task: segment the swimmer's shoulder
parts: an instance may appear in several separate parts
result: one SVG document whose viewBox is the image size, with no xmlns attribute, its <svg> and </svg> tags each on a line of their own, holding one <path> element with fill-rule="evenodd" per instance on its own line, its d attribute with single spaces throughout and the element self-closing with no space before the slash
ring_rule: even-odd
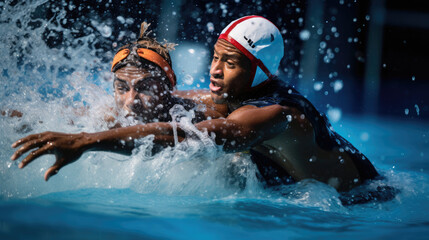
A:
<svg viewBox="0 0 429 240">
<path fill-rule="evenodd" d="M 225 117 L 228 113 L 228 109 L 226 104 L 217 104 L 213 102 L 211 95 L 209 90 L 197 89 L 193 90 L 187 90 L 181 91 L 177 90 L 173 92 L 173 96 L 177 98 L 181 101 L 190 106 L 193 105 L 197 105 L 201 104 L 205 106 L 206 110 L 206 117 L 215 118 Z"/>
</svg>

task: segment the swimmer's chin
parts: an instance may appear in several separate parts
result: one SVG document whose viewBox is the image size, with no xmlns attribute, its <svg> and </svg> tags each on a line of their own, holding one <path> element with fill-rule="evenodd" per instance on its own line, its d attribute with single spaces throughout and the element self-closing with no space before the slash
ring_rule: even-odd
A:
<svg viewBox="0 0 429 240">
<path fill-rule="evenodd" d="M 215 92 L 211 91 L 211 97 L 214 103 L 217 104 L 223 104 L 227 103 L 227 99 L 225 98 L 224 94 L 218 93 L 220 92 Z"/>
</svg>

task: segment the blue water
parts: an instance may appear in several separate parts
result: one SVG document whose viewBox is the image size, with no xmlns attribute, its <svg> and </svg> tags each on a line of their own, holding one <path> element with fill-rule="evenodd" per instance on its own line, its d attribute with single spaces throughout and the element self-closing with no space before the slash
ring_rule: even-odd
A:
<svg viewBox="0 0 429 240">
<path fill-rule="evenodd" d="M 365 239 L 424 239 L 429 230 L 428 166 L 427 162 L 429 154 L 427 144 L 428 125 L 416 122 L 395 121 L 390 119 L 356 118 L 347 117 L 333 126 L 341 133 L 346 136 L 368 156 L 383 175 L 388 178 L 382 182 L 395 187 L 401 191 L 393 200 L 386 202 L 376 202 L 346 207 L 341 206 L 334 190 L 323 184 L 311 181 L 299 183 L 288 187 L 289 194 L 283 195 L 260 188 L 255 188 L 258 192 L 237 191 L 229 194 L 225 188 L 218 187 L 224 193 L 206 192 L 200 189 L 183 194 L 179 189 L 168 191 L 155 188 L 146 193 L 132 184 L 127 188 L 85 187 L 72 190 L 60 191 L 49 189 L 50 193 L 32 197 L 9 197 L 3 190 L 0 205 L 0 235 L 2 239 L 35 237 L 39 238 L 130 239 L 148 238 L 163 239 L 257 239 L 266 238 L 275 239 L 330 238 Z M 39 182 L 35 179 L 41 178 L 41 173 L 28 183 L 24 178 L 20 184 L 24 185 L 41 184 L 49 185 L 51 181 L 63 181 L 57 176 L 51 179 L 49 183 Z M 19 175 L 16 165 L 7 170 Z M 4 178 L 1 184 L 3 189 L 10 181 Z M 212 181 L 216 178 L 202 176 L 201 180 Z M 36 195 L 37 191 L 23 190 Z M 184 184 L 192 185 L 192 181 L 184 181 Z M 8 193 L 17 194 L 15 188 Z M 8 160 L 2 157 L 2 163 Z M 83 179 L 89 178 L 83 174 Z M 188 186 L 181 187 L 186 190 Z"/>
<path fill-rule="evenodd" d="M 60 25 L 68 22 L 64 15 L 68 5 L 66 1 L 56 5 L 56 1 L 36 0 L 0 3 L 0 90 L 0 109 L 17 109 L 25 114 L 20 119 L 0 116 L 0 239 L 334 239 L 427 239 L 429 232 L 429 175 L 429 124 L 421 121 L 346 115 L 333 123 L 334 129 L 351 142 L 368 157 L 386 179 L 372 182 L 366 188 L 389 185 L 400 191 L 392 201 L 370 203 L 346 207 L 342 206 L 337 192 L 327 185 L 309 180 L 290 185 L 276 191 L 264 189 L 255 176 L 256 169 L 247 155 L 224 154 L 207 138 L 201 135 L 201 141 L 187 141 L 151 157 L 149 153 L 152 146 L 150 137 L 141 141 L 142 145 L 129 157 L 108 153 L 86 153 L 76 162 L 64 168 L 47 182 L 43 181 L 43 173 L 53 162 L 53 156 L 44 156 L 22 169 L 9 159 L 13 152 L 10 144 L 25 135 L 44 131 L 79 132 L 92 132 L 106 129 L 106 124 L 100 120 L 113 103 L 109 66 L 114 50 L 108 51 L 119 36 L 107 34 L 117 25 L 101 22 L 92 14 L 88 25 L 65 28 Z M 179 65 L 184 62 L 193 63 L 176 57 L 207 54 L 201 45 L 190 45 L 181 42 L 174 57 L 179 79 L 179 88 L 202 88 L 207 85 L 206 73 L 189 71 L 195 66 Z M 63 37 L 64 45 L 47 46 L 46 33 L 53 37 L 58 36 L 59 31 Z M 46 9 L 56 14 L 42 17 Z M 202 58 L 199 70 L 206 71 Z M 79 114 L 79 110 L 84 108 L 87 114 Z M 131 35 L 131 30 L 124 30 L 125 35 Z M 188 131 L 195 131 L 188 124 Z M 77 28 L 82 35 L 74 33 Z"/>
</svg>

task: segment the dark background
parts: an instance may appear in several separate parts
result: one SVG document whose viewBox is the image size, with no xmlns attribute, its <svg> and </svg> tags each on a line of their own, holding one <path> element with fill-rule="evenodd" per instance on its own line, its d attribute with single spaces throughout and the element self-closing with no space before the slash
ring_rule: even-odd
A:
<svg viewBox="0 0 429 240">
<path fill-rule="evenodd" d="M 219 32 L 231 21 L 243 16 L 255 14 L 266 17 L 278 26 L 285 40 L 285 55 L 278 74 L 308 97 L 322 112 L 337 107 L 344 113 L 385 116 L 426 121 L 429 117 L 429 74 L 427 70 L 429 66 L 429 1 L 415 0 L 334 0 L 330 1 L 310 0 L 283 1 L 277 0 L 266 1 L 258 0 L 249 1 L 237 0 L 219 2 L 195 0 L 133 1 L 128 0 L 107 2 L 99 1 L 72 0 L 67 2 L 51 1 L 42 5 L 33 13 L 35 17 L 51 18 L 57 15 L 60 8 L 65 14 L 62 22 L 54 23 L 71 30 L 73 39 L 64 36 L 62 31 L 48 27 L 44 33 L 44 38 L 49 47 L 63 49 L 78 44 L 75 39 L 92 33 L 99 37 L 93 46 L 95 55 L 109 63 L 118 46 L 136 38 L 142 21 L 150 21 L 154 36 L 159 40 L 165 39 L 180 44 L 184 42 L 196 42 L 204 44 L 211 53 Z M 112 33 L 104 37 L 93 22 L 102 23 L 111 28 Z M 324 84 L 322 90 L 316 90 L 314 86 L 315 82 Z M 333 87 L 335 82 L 343 84 L 338 92 Z M 9 6 L 17 5 L 20 1 L 11 1 Z"/>
</svg>

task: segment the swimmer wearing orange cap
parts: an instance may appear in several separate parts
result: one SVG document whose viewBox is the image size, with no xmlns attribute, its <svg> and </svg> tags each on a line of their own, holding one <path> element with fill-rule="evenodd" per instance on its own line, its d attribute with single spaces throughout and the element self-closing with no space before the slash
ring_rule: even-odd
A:
<svg viewBox="0 0 429 240">
<path fill-rule="evenodd" d="M 234 152 L 250 151 L 252 158 L 258 166 L 263 180 L 269 185 L 286 184 L 310 178 L 329 184 L 339 191 L 346 191 L 378 176 L 377 172 L 368 159 L 343 138 L 333 131 L 324 115 L 320 114 L 311 103 L 294 89 L 278 80 L 275 75 L 284 51 L 283 39 L 277 27 L 265 18 L 258 16 L 247 16 L 234 21 L 223 30 L 214 48 L 214 54 L 210 71 L 210 94 L 214 103 L 228 105 L 228 110 L 224 118 L 204 120 L 195 124 L 198 129 L 214 136 L 217 144 L 222 145 L 225 151 Z M 134 146 L 134 140 L 151 134 L 155 136 L 154 142 L 166 145 L 174 145 L 173 125 L 163 122 L 159 122 L 122 128 L 98 133 L 84 133 L 53 136 L 49 133 L 29 136 L 14 143 L 13 147 L 21 146 L 12 157 L 13 161 L 31 149 L 37 148 L 23 160 L 24 166 L 39 156 L 51 151 L 68 154 L 57 154 L 57 162 L 45 173 L 45 179 L 58 172 L 61 167 L 76 160 L 83 151 L 94 149 L 114 151 L 130 151 Z M 177 128 L 179 141 L 184 140 L 186 136 L 179 124 Z M 130 54 L 124 51 L 124 55 Z"/>
<path fill-rule="evenodd" d="M 147 30 L 150 25 L 144 22 L 142 22 L 140 35 L 137 41 L 130 43 L 120 48 L 115 55 L 112 64 L 111 70 L 114 74 L 114 92 L 116 105 L 119 109 L 127 118 L 131 117 L 143 123 L 157 121 L 164 122 L 171 121 L 171 117 L 168 113 L 169 109 L 176 104 L 182 105 L 188 110 L 196 107 L 197 104 L 212 104 L 205 112 L 196 111 L 196 115 L 195 122 L 205 119 L 209 116 L 214 118 L 219 117 L 218 110 L 215 111 L 210 107 L 217 106 L 210 101 L 207 101 L 208 97 L 190 100 L 185 98 L 195 98 L 196 92 L 185 94 L 182 92 L 173 93 L 176 83 L 176 77 L 172 67 L 172 63 L 169 51 L 173 48 L 174 44 L 168 43 L 161 44 L 153 38 L 149 37 Z M 203 91 L 198 91 L 198 94 L 204 96 Z"/>
</svg>

